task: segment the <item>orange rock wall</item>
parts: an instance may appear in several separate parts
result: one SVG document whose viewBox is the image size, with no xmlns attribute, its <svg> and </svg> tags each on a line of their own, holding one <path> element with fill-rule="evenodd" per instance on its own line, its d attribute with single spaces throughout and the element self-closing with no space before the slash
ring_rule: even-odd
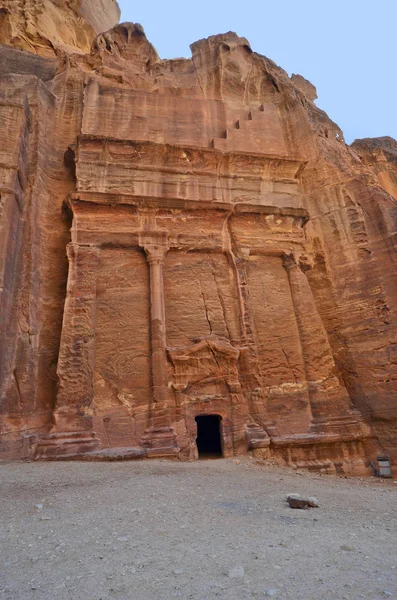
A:
<svg viewBox="0 0 397 600">
<path fill-rule="evenodd" d="M 394 141 L 357 143 L 346 147 L 341 130 L 313 103 L 315 88 L 298 76 L 291 78 L 271 61 L 252 52 L 247 41 L 230 33 L 192 44 L 192 60 L 161 61 L 139 26 L 124 24 L 96 37 L 90 54 L 72 54 L 35 51 L 48 59 L 3 46 L 0 55 L 1 80 L 0 119 L 5 137 L 1 160 L 0 267 L 1 287 L 0 356 L 1 423 L 0 453 L 4 457 L 55 456 L 111 447 L 141 447 L 150 455 L 172 454 L 195 459 L 195 415 L 220 414 L 225 456 L 251 451 L 304 467 L 367 473 L 366 461 L 383 450 L 396 458 L 397 425 L 395 229 L 397 176 Z M 91 24 L 97 31 L 102 23 L 100 9 Z M 89 22 L 90 7 L 83 3 L 79 10 Z"/>
</svg>

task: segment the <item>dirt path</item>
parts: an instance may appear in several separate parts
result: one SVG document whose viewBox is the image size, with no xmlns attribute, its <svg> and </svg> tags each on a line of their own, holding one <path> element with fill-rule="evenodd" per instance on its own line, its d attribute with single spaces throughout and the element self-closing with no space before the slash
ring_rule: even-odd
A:
<svg viewBox="0 0 397 600">
<path fill-rule="evenodd" d="M 1 465 L 0 539 L 0 599 L 15 600 L 166 600 L 176 598 L 200 600 L 247 600 L 271 597 L 292 600 L 397 599 L 397 485 L 392 482 L 340 478 L 296 473 L 292 471 L 260 466 L 247 458 L 238 464 L 232 460 L 203 461 L 191 464 L 156 461 L 124 463 L 76 463 L 6 464 Z M 302 511 L 289 509 L 284 499 L 289 492 L 318 496 L 321 508 Z"/>
</svg>

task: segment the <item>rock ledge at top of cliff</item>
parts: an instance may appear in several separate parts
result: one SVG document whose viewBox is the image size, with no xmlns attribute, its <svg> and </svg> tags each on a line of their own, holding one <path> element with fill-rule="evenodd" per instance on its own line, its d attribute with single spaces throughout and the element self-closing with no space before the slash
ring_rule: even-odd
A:
<svg viewBox="0 0 397 600">
<path fill-rule="evenodd" d="M 374 158 L 382 154 L 386 155 L 390 161 L 397 162 L 397 140 L 389 136 L 382 136 L 384 137 L 369 138 L 357 139 L 352 143 L 352 147 L 362 159 L 371 156 Z"/>
<path fill-rule="evenodd" d="M 88 53 L 93 40 L 98 34 L 111 28 L 119 22 L 120 16 L 120 10 L 116 0 L 0 0 L 0 43 L 8 45 L 40 55 L 50 57 L 56 55 L 58 51 L 73 53 L 77 52 Z"/>
</svg>

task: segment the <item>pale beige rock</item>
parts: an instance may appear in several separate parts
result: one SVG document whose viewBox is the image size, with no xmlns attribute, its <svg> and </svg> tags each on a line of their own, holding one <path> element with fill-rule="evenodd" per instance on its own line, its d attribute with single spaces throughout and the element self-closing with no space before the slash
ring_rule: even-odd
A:
<svg viewBox="0 0 397 600">
<path fill-rule="evenodd" d="M 120 11 L 116 0 L 0 0 L 0 43 L 7 44 L 45 56 L 50 56 L 60 50 L 71 52 L 81 51 L 88 52 L 94 38 L 99 33 L 115 25 L 120 17 Z"/>
</svg>

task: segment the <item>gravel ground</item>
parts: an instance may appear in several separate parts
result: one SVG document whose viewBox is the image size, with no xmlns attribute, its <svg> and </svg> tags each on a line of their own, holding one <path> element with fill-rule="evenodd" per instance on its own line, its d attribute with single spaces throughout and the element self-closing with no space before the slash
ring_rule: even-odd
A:
<svg viewBox="0 0 397 600">
<path fill-rule="evenodd" d="M 397 599 L 397 486 L 394 482 L 371 479 L 346 479 L 260 465 L 248 458 L 237 461 L 228 459 L 185 463 L 154 461 L 122 463 L 15 463 L 1 465 L 0 540 L 0 600 L 35 600 L 166 600 L 176 598 L 202 600 L 212 599 L 237 600 L 267 598 L 305 600 Z M 321 507 L 302 511 L 289 509 L 284 496 L 292 492 L 317 496 Z"/>
</svg>

